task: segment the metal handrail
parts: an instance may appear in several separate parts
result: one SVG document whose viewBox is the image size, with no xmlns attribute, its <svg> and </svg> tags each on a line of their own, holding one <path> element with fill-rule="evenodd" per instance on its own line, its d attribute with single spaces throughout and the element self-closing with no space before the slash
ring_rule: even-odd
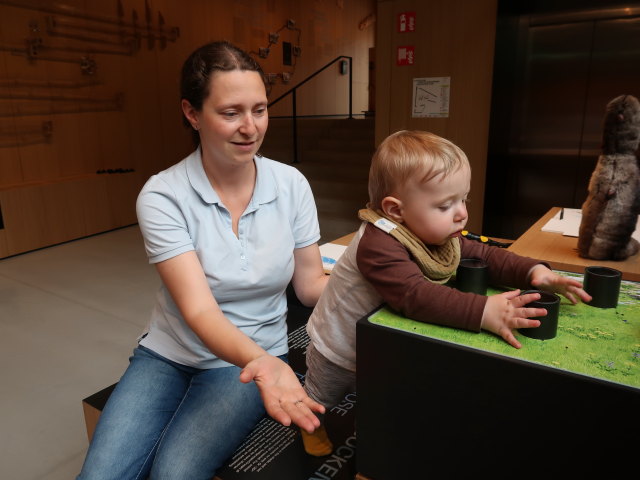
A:
<svg viewBox="0 0 640 480">
<path fill-rule="evenodd" d="M 292 117 L 293 123 L 293 163 L 298 163 L 298 151 L 297 122 L 297 104 L 296 99 L 297 89 L 303 85 L 336 62 L 342 59 L 348 59 L 349 63 L 349 93 L 348 97 L 349 107 L 349 119 L 353 119 L 352 108 L 352 57 L 342 55 L 337 57 L 318 70 L 307 77 L 299 83 L 272 101 L 267 104 L 268 108 L 275 104 L 287 96 L 292 94 L 292 109 L 293 113 Z"/>
</svg>

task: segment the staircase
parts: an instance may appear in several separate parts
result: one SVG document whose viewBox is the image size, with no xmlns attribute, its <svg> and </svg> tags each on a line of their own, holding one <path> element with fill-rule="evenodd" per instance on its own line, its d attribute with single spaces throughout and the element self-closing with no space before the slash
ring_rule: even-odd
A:
<svg viewBox="0 0 640 480">
<path fill-rule="evenodd" d="M 293 163 L 292 119 L 271 119 L 266 137 L 260 152 L 267 157 L 291 164 L 300 170 L 309 181 L 316 201 L 321 231 L 321 243 L 327 242 L 352 232 L 357 229 L 360 223 L 357 217 L 357 211 L 365 206 L 368 200 L 367 184 L 370 161 L 375 148 L 374 143 L 374 118 L 354 119 L 298 118 L 298 163 Z"/>
</svg>

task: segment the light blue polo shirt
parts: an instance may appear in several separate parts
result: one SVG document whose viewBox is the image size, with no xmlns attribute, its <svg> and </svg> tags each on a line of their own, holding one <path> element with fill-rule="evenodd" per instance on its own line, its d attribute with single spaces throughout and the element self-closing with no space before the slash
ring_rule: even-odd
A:
<svg viewBox="0 0 640 480">
<path fill-rule="evenodd" d="M 257 175 L 253 197 L 239 221 L 237 238 L 233 232 L 231 216 L 206 177 L 199 149 L 179 163 L 149 179 L 137 198 L 137 215 L 150 263 L 158 263 L 188 251 L 195 250 L 205 272 L 211 291 L 226 317 L 270 354 L 279 355 L 288 352 L 286 324 L 287 303 L 285 291 L 294 271 L 293 250 L 318 242 L 320 235 L 315 204 L 309 183 L 296 168 L 262 157 L 255 156 Z M 185 322 L 166 288 L 161 286 L 147 329 L 140 344 L 178 363 L 199 368 L 215 368 L 229 365 L 212 354 Z"/>
</svg>

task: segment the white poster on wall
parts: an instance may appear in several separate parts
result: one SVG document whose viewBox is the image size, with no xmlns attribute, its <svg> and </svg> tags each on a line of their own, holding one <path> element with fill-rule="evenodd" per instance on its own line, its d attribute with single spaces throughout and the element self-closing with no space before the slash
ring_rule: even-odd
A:
<svg viewBox="0 0 640 480">
<path fill-rule="evenodd" d="M 413 92 L 412 117 L 427 117 L 444 118 L 449 116 L 450 77 L 431 77 L 427 78 L 413 78 Z"/>
</svg>

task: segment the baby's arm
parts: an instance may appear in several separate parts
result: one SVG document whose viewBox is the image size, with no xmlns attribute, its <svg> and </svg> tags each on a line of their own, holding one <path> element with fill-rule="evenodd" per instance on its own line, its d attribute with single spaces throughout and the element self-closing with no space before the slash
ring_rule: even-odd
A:
<svg viewBox="0 0 640 480">
<path fill-rule="evenodd" d="M 591 297 L 583 290 L 581 283 L 576 280 L 556 274 L 540 261 L 530 258 L 520 256 L 506 250 L 472 241 L 461 237 L 461 245 L 463 258 L 480 258 L 490 266 L 490 283 L 496 285 L 507 285 L 513 287 L 528 288 L 532 287 L 537 289 L 549 291 L 563 295 L 575 304 L 578 298 L 585 302 L 591 301 Z"/>
<path fill-rule="evenodd" d="M 533 267 L 529 273 L 529 281 L 531 285 L 537 289 L 555 292 L 564 296 L 570 300 L 574 304 L 578 303 L 576 297 L 585 302 L 590 302 L 592 298 L 589 294 L 585 292 L 581 283 L 574 279 L 557 274 L 542 264 Z"/>
<path fill-rule="evenodd" d="M 565 296 L 575 304 L 577 297 L 584 301 L 590 301 L 591 297 L 582 289 L 582 285 L 576 280 L 561 276 L 553 272 L 545 265 L 533 259 L 520 257 L 510 252 L 494 247 L 473 243 L 466 239 L 461 239 L 461 244 L 463 248 L 463 255 L 480 258 L 490 265 L 490 272 L 497 274 L 491 279 L 497 284 L 525 287 L 531 286 L 537 289 L 555 292 Z M 542 316 L 546 314 L 545 309 L 524 309 L 524 305 L 539 297 L 528 295 L 519 297 L 519 290 L 489 297 L 484 309 L 482 319 L 482 328 L 498 335 L 515 348 L 520 348 L 521 344 L 514 337 L 512 330 L 519 328 L 531 328 L 539 326 L 539 321 L 526 318 L 533 316 Z M 536 312 L 544 312 L 540 315 Z"/>
<path fill-rule="evenodd" d="M 536 293 L 520 295 L 520 290 L 515 290 L 491 296 L 487 300 L 483 313 L 482 320 L 482 329 L 489 331 L 501 337 L 508 343 L 517 349 L 521 348 L 521 344 L 513 334 L 513 329 L 524 328 L 534 328 L 540 326 L 540 321 L 527 318 L 545 316 L 547 312 L 542 308 L 524 308 L 525 305 L 540 298 L 540 295 Z"/>
<path fill-rule="evenodd" d="M 423 274 L 405 247 L 394 238 L 372 225 L 368 225 L 359 243 L 356 257 L 358 269 L 367 283 L 379 297 L 381 303 L 385 303 L 405 316 L 415 320 L 478 332 L 481 330 L 481 317 L 488 297 L 462 292 L 444 285 L 433 283 L 425 279 Z M 522 275 L 526 275 L 527 269 Z"/>
</svg>

